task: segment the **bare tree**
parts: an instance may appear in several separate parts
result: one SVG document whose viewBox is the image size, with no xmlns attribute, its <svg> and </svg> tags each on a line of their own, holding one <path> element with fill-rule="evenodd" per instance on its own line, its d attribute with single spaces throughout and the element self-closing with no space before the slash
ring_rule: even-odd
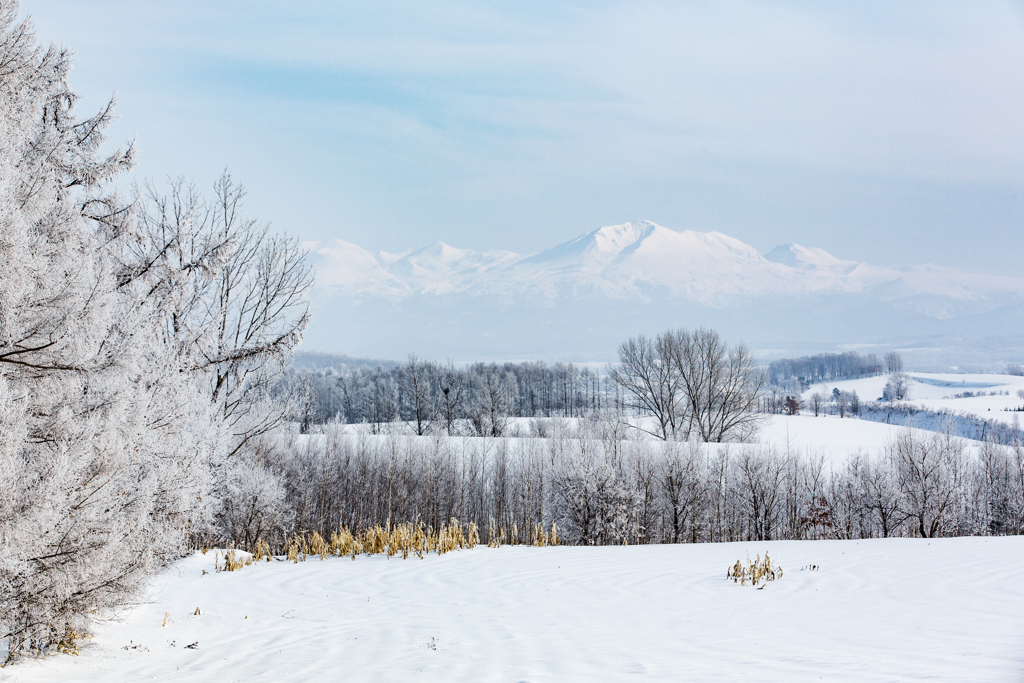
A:
<svg viewBox="0 0 1024 683">
<path fill-rule="evenodd" d="M 406 386 L 403 394 L 409 404 L 417 435 L 423 435 L 428 428 L 432 417 L 431 386 L 431 366 L 417 358 L 414 354 L 410 354 L 402 376 Z"/>
<path fill-rule="evenodd" d="M 796 397 L 791 395 L 787 395 L 783 403 L 783 408 L 786 414 L 791 416 L 799 414 L 801 406 L 801 401 Z"/>
<path fill-rule="evenodd" d="M 438 373 L 438 382 L 439 392 L 437 410 L 444 424 L 445 432 L 449 435 L 454 434 L 457 421 L 461 416 L 463 397 L 465 386 L 465 374 L 456 369 L 450 360 L 447 366 Z"/>
<path fill-rule="evenodd" d="M 668 331 L 651 340 L 641 335 L 625 342 L 619 346 L 620 364 L 612 370 L 612 378 L 626 390 L 633 402 L 631 407 L 654 416 L 658 422 L 657 435 L 664 439 L 694 434 L 704 441 L 720 442 L 730 438 L 747 439 L 755 431 L 763 416 L 756 411 L 760 396 L 767 386 L 767 377 L 743 344 L 730 349 L 715 331 L 701 328 L 691 333 L 685 330 Z"/>
<path fill-rule="evenodd" d="M 901 354 L 895 351 L 888 351 L 884 357 L 884 372 L 888 374 L 899 373 L 904 372 L 904 362 Z"/>
<path fill-rule="evenodd" d="M 811 395 L 810 400 L 811 406 L 814 413 L 815 417 L 819 416 L 825 403 L 825 398 L 823 394 L 819 392 L 815 392 Z"/>
<path fill-rule="evenodd" d="M 731 437 L 746 440 L 755 432 L 763 417 L 756 409 L 758 399 L 767 385 L 767 375 L 757 367 L 755 360 L 743 343 L 730 350 L 715 331 L 702 328 L 690 333 L 680 329 L 675 335 L 673 361 L 682 383 L 682 401 L 687 435 L 694 432 L 705 442 L 721 442 Z"/>
<path fill-rule="evenodd" d="M 627 340 L 618 347 L 619 364 L 610 371 L 612 379 L 627 392 L 630 399 L 629 408 L 652 415 L 658 422 L 657 436 L 667 440 L 677 433 L 677 414 L 681 397 L 682 383 L 674 358 L 676 337 L 670 332 L 666 332 L 652 340 L 642 335 Z"/>
</svg>

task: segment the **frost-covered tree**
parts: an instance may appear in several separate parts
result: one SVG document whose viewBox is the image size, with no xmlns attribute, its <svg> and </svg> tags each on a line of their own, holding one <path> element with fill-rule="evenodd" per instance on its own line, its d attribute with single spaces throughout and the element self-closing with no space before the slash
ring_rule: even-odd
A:
<svg viewBox="0 0 1024 683">
<path fill-rule="evenodd" d="M 472 391 L 467 413 L 477 433 L 481 436 L 500 436 L 504 435 L 515 401 L 515 396 L 518 390 L 515 375 L 497 368 L 479 367 L 473 377 Z"/>
<path fill-rule="evenodd" d="M 968 473 L 965 442 L 948 430 L 925 437 L 908 428 L 901 431 L 893 443 L 887 447 L 888 457 L 894 465 L 900 492 L 900 510 L 913 525 L 915 532 L 922 537 L 931 537 L 953 533 L 961 520 L 956 518 L 961 505 Z"/>
<path fill-rule="evenodd" d="M 69 54 L 54 47 L 38 47 L 29 21 L 17 22 L 17 3 L 0 0 L 0 264 L 0 425 L 0 635 L 7 640 L 10 656 L 49 649 L 71 629 L 80 628 L 87 614 L 122 602 L 138 592 L 152 568 L 181 552 L 197 515 L 202 515 L 206 460 L 219 442 L 203 391 L 181 367 L 179 349 L 167 343 L 154 322 L 159 316 L 154 302 L 121 285 L 120 254 L 135 238 L 132 206 L 107 189 L 108 181 L 131 166 L 134 152 L 130 146 L 101 157 L 99 150 L 112 115 L 112 102 L 94 116 L 79 119 L 73 111 L 77 98 L 68 86 Z"/>
<path fill-rule="evenodd" d="M 226 465 L 225 479 L 217 518 L 226 537 L 242 548 L 251 548 L 259 541 L 279 541 L 290 527 L 291 513 L 286 504 L 286 492 L 281 479 L 261 463 L 251 458 L 232 458 Z"/>
<path fill-rule="evenodd" d="M 239 214 L 242 190 L 226 176 L 216 185 L 215 200 L 205 200 L 179 183 L 167 201 L 151 193 L 149 203 L 124 200 L 110 189 L 110 181 L 133 165 L 132 146 L 99 155 L 114 103 L 93 116 L 79 119 L 67 80 L 69 53 L 37 46 L 29 21 L 17 22 L 18 4 L 0 0 L 0 263 L 0 463 L 0 632 L 12 657 L 27 652 L 42 652 L 86 625 L 86 617 L 134 598 L 153 569 L 182 554 L 214 518 L 216 500 L 226 503 L 217 518 L 231 537 L 245 498 L 254 490 L 267 508 L 267 491 L 281 493 L 253 458 L 226 461 L 228 454 L 256 450 L 253 442 L 279 422 L 284 408 L 271 405 L 267 390 L 276 367 L 297 343 L 308 316 L 304 295 L 310 281 L 298 244 Z"/>
<path fill-rule="evenodd" d="M 902 372 L 898 371 L 891 374 L 883 390 L 883 399 L 887 401 L 898 401 L 910 399 L 910 389 L 912 381 L 909 376 Z"/>
<path fill-rule="evenodd" d="M 684 446 L 678 442 L 668 442 L 667 452 L 661 466 L 660 481 L 666 502 L 671 532 L 670 541 L 676 543 L 685 540 L 687 528 L 691 531 L 692 537 L 696 535 L 695 521 L 706 494 L 705 487 L 705 465 L 707 457 L 701 444 L 694 439 Z"/>
<path fill-rule="evenodd" d="M 211 198 L 204 197 L 192 186 L 180 181 L 173 182 L 166 195 L 149 185 L 141 206 L 137 239 L 131 243 L 125 257 L 124 280 L 131 283 L 140 278 L 151 284 L 148 295 L 159 300 L 165 332 L 188 355 L 189 368 L 206 376 L 211 388 L 211 396 L 232 437 L 231 453 L 279 425 L 287 412 L 287 404 L 270 399 L 270 392 L 309 321 L 309 305 L 306 295 L 312 284 L 312 274 L 297 240 L 271 231 L 270 226 L 242 214 L 244 190 L 226 171 L 215 184 Z"/>
</svg>

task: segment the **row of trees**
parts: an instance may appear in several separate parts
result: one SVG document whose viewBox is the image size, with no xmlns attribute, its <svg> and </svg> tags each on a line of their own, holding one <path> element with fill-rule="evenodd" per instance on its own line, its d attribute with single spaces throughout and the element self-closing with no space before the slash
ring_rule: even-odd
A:
<svg viewBox="0 0 1024 683">
<path fill-rule="evenodd" d="M 215 517 L 234 468 L 285 417 L 266 392 L 308 320 L 305 292 L 312 282 L 297 243 L 240 214 L 242 190 L 225 174 L 209 199 L 183 183 L 125 198 L 110 189 L 112 180 L 133 165 L 134 149 L 129 145 L 104 156 L 99 153 L 113 112 L 112 102 L 94 116 L 79 119 L 73 110 L 77 98 L 68 85 L 69 53 L 37 45 L 30 23 L 17 21 L 18 3 L 0 0 L 0 264 L 0 456 L 0 633 L 11 657 L 30 651 L 42 652 L 81 625 L 88 615 L 133 598 L 154 568 L 180 555 L 198 535 L 220 536 Z"/>
<path fill-rule="evenodd" d="M 344 525 L 353 529 L 406 521 L 422 522 L 436 528 L 453 517 L 489 532 L 491 528 L 522 539 L 537 526 L 557 525 L 565 542 L 584 544 L 707 542 L 749 540 L 1012 534 L 1024 532 L 1024 448 L 986 442 L 972 458 L 964 441 L 947 432 L 927 435 L 907 429 L 875 456 L 855 455 L 830 469 L 822 457 L 757 445 L 709 445 L 702 442 L 629 438 L 620 421 L 589 418 L 570 429 L 570 422 L 558 420 L 549 439 L 471 439 L 436 435 L 427 437 L 354 435 L 337 425 L 316 436 L 294 436 L 265 451 L 262 461 L 237 488 L 238 506 L 260 500 L 258 515 L 248 514 L 233 526 L 236 542 L 244 546 L 261 536 L 280 548 L 287 534 L 317 531 L 324 536 Z"/>
<path fill-rule="evenodd" d="M 896 351 L 887 352 L 881 360 L 874 353 L 863 355 L 851 351 L 843 353 L 824 353 L 813 356 L 772 361 L 768 367 L 770 385 L 782 386 L 789 380 L 797 380 L 802 386 L 803 390 L 815 383 L 869 377 L 884 373 L 902 372 L 904 368 L 902 356 Z"/>
<path fill-rule="evenodd" d="M 714 330 L 669 330 L 651 339 L 642 335 L 625 341 L 619 348 L 619 363 L 604 374 L 563 362 L 550 366 L 540 362 L 471 365 L 463 368 L 424 361 L 412 356 L 403 365 L 317 370 L 293 367 L 275 390 L 282 396 L 301 396 L 293 415 L 303 431 L 335 419 L 350 423 L 370 423 L 377 434 L 392 422 L 408 422 L 419 436 L 428 432 L 498 436 L 506 434 L 510 417 L 579 417 L 601 411 L 654 416 L 658 427 L 651 432 L 664 439 L 696 437 L 706 441 L 748 440 L 756 430 L 766 376 L 743 344 L 730 348 Z"/>
<path fill-rule="evenodd" d="M 462 367 L 421 360 L 413 355 L 405 363 L 373 367 L 291 368 L 275 390 L 280 397 L 298 396 L 293 415 L 304 431 L 315 425 L 338 419 L 350 423 L 369 423 L 376 433 L 397 421 L 410 423 L 417 434 L 440 431 L 449 434 L 471 434 L 481 436 L 499 436 L 506 433 L 510 417 L 579 417 L 594 411 L 613 410 L 622 404 L 622 392 L 606 373 L 568 363 L 556 363 L 552 367 L 542 362 L 474 364 Z"/>
</svg>

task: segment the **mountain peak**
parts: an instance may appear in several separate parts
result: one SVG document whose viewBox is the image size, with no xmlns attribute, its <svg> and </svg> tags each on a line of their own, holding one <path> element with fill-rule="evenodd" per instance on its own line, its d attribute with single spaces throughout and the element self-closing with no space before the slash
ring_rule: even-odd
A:
<svg viewBox="0 0 1024 683">
<path fill-rule="evenodd" d="M 606 226 L 587 234 L 583 238 L 590 237 L 591 242 L 597 251 L 604 253 L 613 253 L 617 254 L 623 250 L 648 236 L 659 229 L 666 230 L 653 222 L 642 220 L 618 225 Z"/>
<path fill-rule="evenodd" d="M 652 235 L 662 232 L 679 234 L 647 220 L 640 220 L 627 223 L 603 227 L 589 232 L 569 241 L 540 252 L 523 260 L 523 264 L 539 264 L 575 266 L 582 262 L 587 269 L 600 269 L 617 259 L 625 252 L 635 249 Z"/>
<path fill-rule="evenodd" d="M 810 248 L 794 243 L 788 243 L 779 246 L 763 255 L 765 259 L 772 262 L 803 270 L 822 269 L 843 269 L 857 265 L 852 261 L 845 261 L 837 258 L 823 249 L 815 247 Z"/>
</svg>

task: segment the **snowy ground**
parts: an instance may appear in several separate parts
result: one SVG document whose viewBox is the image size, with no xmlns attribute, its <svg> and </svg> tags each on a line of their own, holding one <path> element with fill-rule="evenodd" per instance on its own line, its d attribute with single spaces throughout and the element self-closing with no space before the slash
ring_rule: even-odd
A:
<svg viewBox="0 0 1024 683">
<path fill-rule="evenodd" d="M 892 442 L 905 427 L 896 425 L 824 414 L 817 417 L 804 411 L 798 415 L 765 415 L 757 436 L 757 443 L 764 446 L 770 446 L 782 453 L 790 452 L 816 458 L 821 457 L 829 468 L 843 467 L 850 456 L 858 453 L 873 457 L 888 443 Z M 732 449 L 746 447 L 748 444 L 706 444 L 707 448 L 716 451 L 727 447 Z M 344 425 L 342 431 L 353 438 L 364 425 Z M 493 438 L 483 439 L 479 437 L 458 437 L 479 442 L 487 442 L 493 446 L 498 440 Z M 527 419 L 519 419 L 515 425 L 526 431 L 528 427 Z M 648 430 L 655 430 L 656 426 L 652 418 L 644 418 Z M 577 429 L 580 419 L 566 420 L 571 429 Z M 367 438 L 388 439 L 384 434 Z M 931 432 L 916 430 L 926 437 Z M 978 442 L 969 441 L 969 445 L 976 446 Z M 512 442 L 524 437 L 511 437 Z M 645 437 L 655 441 L 655 437 Z"/>
<path fill-rule="evenodd" d="M 1017 395 L 1017 391 L 1024 389 L 1024 377 L 998 374 L 941 374 L 909 372 L 912 381 L 908 403 L 935 411 L 942 409 L 973 414 L 981 418 L 1011 424 L 1015 414 L 1024 422 L 1024 414 L 1003 410 L 1024 407 L 1024 400 Z M 853 380 L 846 380 L 812 385 L 802 396 L 805 403 L 815 391 L 830 395 L 834 387 L 844 391 L 856 391 L 863 402 L 879 400 L 888 377 L 880 376 Z M 983 393 L 987 395 L 962 398 L 953 397 L 964 392 Z M 1008 395 L 988 396 L 989 392 L 1007 392 Z"/>
<path fill-rule="evenodd" d="M 784 450 L 788 448 L 811 454 L 822 454 L 834 462 L 843 463 L 848 455 L 860 452 L 873 455 L 897 436 L 903 427 L 894 425 L 829 415 L 814 416 L 805 412 L 795 416 L 770 415 L 758 432 L 758 442 Z"/>
<path fill-rule="evenodd" d="M 484 548 L 412 560 L 369 558 L 262 564 L 231 573 L 212 573 L 214 556 L 198 554 L 174 564 L 154 581 L 150 601 L 101 626 L 80 655 L 21 662 L 0 672 L 9 681 L 340 681 L 619 681 L 627 679 L 678 681 L 1019 681 L 1024 679 L 1024 537 L 922 540 L 818 541 L 630 547 Z M 724 580 L 729 564 L 766 551 L 785 571 L 784 577 L 760 591 Z M 820 565 L 819 571 L 800 571 L 808 564 Z"/>
</svg>

